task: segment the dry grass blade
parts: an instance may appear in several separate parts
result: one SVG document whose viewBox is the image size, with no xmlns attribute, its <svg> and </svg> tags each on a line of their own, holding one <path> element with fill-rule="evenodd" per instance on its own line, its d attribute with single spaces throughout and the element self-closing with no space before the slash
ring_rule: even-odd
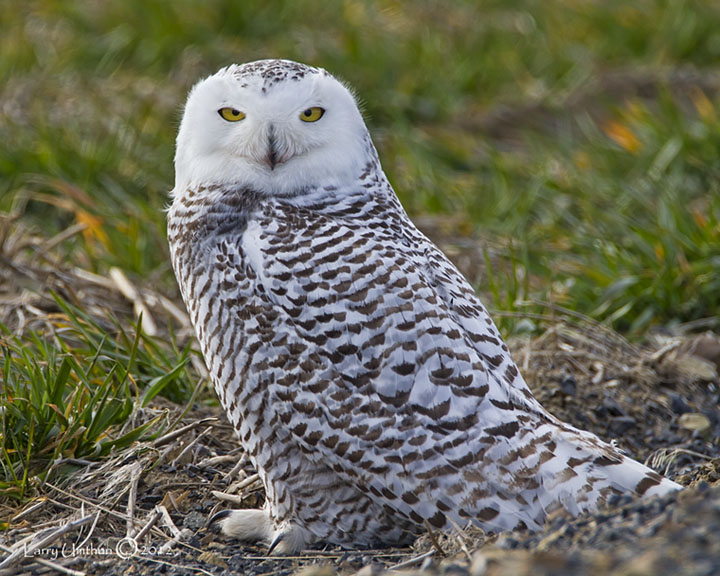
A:
<svg viewBox="0 0 720 576">
<path fill-rule="evenodd" d="M 115 283 L 109 279 L 81 268 L 76 267 L 72 271 L 73 275 L 79 280 L 82 280 L 88 283 L 96 285 L 106 289 L 112 290 L 116 288 Z"/>
<path fill-rule="evenodd" d="M 68 575 L 69 576 L 86 576 L 85 572 L 73 570 L 62 565 L 43 558 L 35 557 L 33 560 L 39 564 L 59 573 Z M 9 568 L 1 570 L 0 574 L 6 575 L 4 574 L 13 575 L 17 573 Z M 0 550 L 10 553 L 10 549 L 4 546 L 0 545 Z"/>
<path fill-rule="evenodd" d="M 433 546 L 440 556 L 445 557 L 446 555 L 444 551 L 440 545 L 435 534 L 427 520 L 425 520 L 424 523 L 426 529 L 429 537 Z"/>
<path fill-rule="evenodd" d="M 246 495 L 242 494 L 243 495 L 229 494 L 224 492 L 218 491 L 211 491 L 211 494 L 219 500 L 225 501 L 233 504 L 242 505 L 246 498 Z"/>
<path fill-rule="evenodd" d="M 139 481 L 142 471 L 141 466 L 133 469 L 131 474 L 130 487 L 128 498 L 127 514 L 128 516 L 126 523 L 126 536 L 129 538 L 133 536 L 135 530 L 134 523 L 134 518 L 136 505 L 137 493 Z"/>
<path fill-rule="evenodd" d="M 48 499 L 44 497 L 40 497 L 38 501 L 32 504 L 11 518 L 11 522 L 15 523 L 27 516 L 31 514 L 43 506 L 48 502 Z"/>
<path fill-rule="evenodd" d="M 122 270 L 116 267 L 112 267 L 109 272 L 111 277 L 117 288 L 123 296 L 133 303 L 133 307 L 136 317 L 140 317 L 142 330 L 149 336 L 155 336 L 158 332 L 157 325 L 153 319 L 149 309 L 141 296 L 139 291 L 129 280 Z"/>
<path fill-rule="evenodd" d="M 209 457 L 202 460 L 196 464 L 200 468 L 211 468 L 217 465 L 237 461 L 237 456 L 230 454 L 224 454 L 222 455 Z"/>
<path fill-rule="evenodd" d="M 175 457 L 171 463 L 172 465 L 176 465 L 180 462 L 182 462 L 185 455 L 189 453 L 192 448 L 198 444 L 208 433 L 212 431 L 212 427 L 208 427 L 184 447 L 179 454 Z"/>
<path fill-rule="evenodd" d="M 233 490 L 237 492 L 246 488 L 261 480 L 259 474 L 254 474 L 238 482 L 233 486 Z"/>
<path fill-rule="evenodd" d="M 85 505 L 91 506 L 102 512 L 112 516 L 120 520 L 127 520 L 128 516 L 127 515 L 87 499 L 62 489 L 49 483 L 46 483 L 47 486 L 67 497 L 77 501 Z M 57 504 L 61 504 L 59 501 Z"/>
<path fill-rule="evenodd" d="M 681 454 L 685 454 L 706 460 L 712 460 L 714 457 L 681 447 L 668 447 L 666 448 L 661 448 L 655 451 L 646 458 L 644 464 L 656 470 L 663 470 L 663 474 L 667 475 L 674 462 Z"/>
<path fill-rule="evenodd" d="M 53 249 L 66 240 L 77 234 L 82 232 L 88 228 L 88 223 L 79 223 L 69 227 L 52 237 L 42 243 L 37 251 L 41 255 L 49 253 Z"/>
<path fill-rule="evenodd" d="M 155 507 L 159 513 L 159 517 L 163 523 L 171 532 L 173 537 L 159 548 L 160 555 L 168 553 L 176 544 L 182 543 L 191 533 L 188 529 L 180 530 L 173 521 L 167 509 L 164 505 L 160 504 Z"/>
<path fill-rule="evenodd" d="M 427 552 L 409 559 L 403 561 L 390 567 L 390 570 L 394 571 L 403 569 L 412 566 L 421 562 L 435 555 L 436 550 L 431 550 Z"/>
<path fill-rule="evenodd" d="M 150 513 L 146 522 L 140 530 L 134 537 L 135 541 L 140 541 L 147 535 L 157 522 L 161 515 L 160 511 L 156 508 Z"/>
<path fill-rule="evenodd" d="M 102 499 L 116 502 L 124 495 L 127 490 L 131 490 L 136 479 L 142 472 L 145 465 L 146 459 L 142 459 L 121 465 L 108 466 L 110 473 L 106 473 L 103 478 L 104 484 L 102 491 L 100 494 Z"/>
<path fill-rule="evenodd" d="M 80 549 L 84 548 L 92 536 L 94 532 L 101 515 L 101 511 L 97 511 L 94 519 L 92 525 L 91 525 L 87 535 L 83 541 L 76 547 Z"/>
<path fill-rule="evenodd" d="M 449 522 L 452 524 L 460 546 L 467 558 L 471 561 L 472 559 L 470 552 L 467 546 L 469 539 L 467 535 L 463 529 L 451 518 L 449 518 Z"/>
<path fill-rule="evenodd" d="M 245 453 L 243 452 L 242 456 L 241 456 L 236 464 L 226 475 L 223 479 L 223 483 L 230 484 L 247 462 L 247 458 Z"/>
<path fill-rule="evenodd" d="M 192 329 L 187 312 L 176 305 L 168 298 L 160 294 L 154 294 L 154 296 L 165 311 L 169 313 L 176 321 L 188 331 L 192 331 Z"/>
<path fill-rule="evenodd" d="M 159 513 L 162 520 L 164 524 L 171 532 L 174 538 L 179 539 L 182 535 L 181 530 L 176 526 L 171 517 L 166 507 L 162 505 L 157 505 L 156 509 Z"/>
<path fill-rule="evenodd" d="M 254 474 L 228 487 L 227 492 L 215 491 L 212 492 L 215 497 L 222 500 L 238 504 L 242 503 L 246 497 L 247 493 L 256 491 L 262 489 L 263 487 L 259 474 Z"/>
<path fill-rule="evenodd" d="M 15 546 L 11 554 L 4 560 L 0 564 L 0 569 L 8 568 L 16 565 L 23 561 L 27 556 L 32 554 L 33 551 L 44 548 L 52 544 L 67 533 L 79 528 L 92 521 L 96 515 L 89 515 L 74 521 L 69 522 L 36 541 L 26 545 L 19 546 Z"/>
<path fill-rule="evenodd" d="M 151 446 L 157 448 L 169 443 L 186 433 L 196 428 L 205 424 L 217 422 L 219 420 L 214 417 L 209 417 L 191 423 L 178 429 L 168 433 L 153 441 Z"/>
</svg>

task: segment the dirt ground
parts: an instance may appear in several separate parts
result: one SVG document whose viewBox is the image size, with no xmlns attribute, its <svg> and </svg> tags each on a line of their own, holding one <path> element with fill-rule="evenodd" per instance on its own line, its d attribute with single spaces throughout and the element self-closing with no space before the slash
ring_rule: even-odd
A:
<svg viewBox="0 0 720 576">
<path fill-rule="evenodd" d="M 557 316 L 537 319 L 545 329 L 540 336 L 510 342 L 514 358 L 541 403 L 555 415 L 578 427 L 592 431 L 687 487 L 683 491 L 659 499 L 641 500 L 618 496 L 599 512 L 574 518 L 555 514 L 541 532 L 488 535 L 476 529 L 421 536 L 412 548 L 348 552 L 331 546 L 309 551 L 295 557 L 267 558 L 265 547 L 241 545 L 215 532 L 206 522 L 215 511 L 231 507 L 258 507 L 264 495 L 249 463 L 245 461 L 219 406 L 197 405 L 180 424 L 175 435 L 137 446 L 104 462 L 83 465 L 65 482 L 45 484 L 38 498 L 19 509 L 0 506 L 1 518 L 9 523 L 0 538 L 5 554 L 0 560 L 0 575 L 28 574 L 149 575 L 243 574 L 248 576 L 295 575 L 311 576 L 405 574 L 469 576 L 572 574 L 701 575 L 720 574 L 720 364 L 720 338 L 711 332 L 660 333 L 649 335 L 643 346 L 629 343 L 618 334 L 582 318 L 559 312 Z M 149 419 L 161 413 L 171 418 L 182 410 L 162 399 L 137 416 Z M 82 282 L 53 271 L 52 281 L 33 268 L 35 280 L 58 288 L 58 282 Z M 118 312 L 132 305 L 108 297 L 105 286 L 102 298 Z M 9 291 L 12 280 L 0 277 L 0 286 Z M 134 526 L 134 540 L 125 539 L 129 526 Z M 150 292 L 141 290 L 154 310 Z"/>
</svg>

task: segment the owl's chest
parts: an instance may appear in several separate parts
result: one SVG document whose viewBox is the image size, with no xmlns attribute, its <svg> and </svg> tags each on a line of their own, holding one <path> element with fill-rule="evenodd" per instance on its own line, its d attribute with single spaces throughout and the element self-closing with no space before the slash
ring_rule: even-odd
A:
<svg viewBox="0 0 720 576">
<path fill-rule="evenodd" d="M 227 343 L 227 331 L 239 332 L 244 335 L 248 332 L 253 333 L 262 325 L 268 324 L 274 319 L 274 315 L 268 318 L 268 312 L 272 307 L 254 270 L 241 246 L 241 235 L 223 235 L 199 244 L 197 253 L 192 255 L 186 265 L 186 271 L 181 284 L 187 307 L 201 342 L 206 346 L 212 345 L 214 354 Z"/>
</svg>

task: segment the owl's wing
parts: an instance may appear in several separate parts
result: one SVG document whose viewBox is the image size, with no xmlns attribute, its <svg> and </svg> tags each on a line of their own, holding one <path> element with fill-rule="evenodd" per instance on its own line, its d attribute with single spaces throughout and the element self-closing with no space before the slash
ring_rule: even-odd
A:
<svg viewBox="0 0 720 576">
<path fill-rule="evenodd" d="M 487 310 L 480 301 L 472 287 L 451 261 L 429 240 L 413 226 L 411 233 L 417 245 L 423 246 L 428 275 L 439 296 L 446 305 L 453 319 L 469 338 L 471 345 L 495 373 L 501 376 L 503 380 L 509 387 L 510 394 L 520 403 L 537 410 L 543 410 L 541 406 L 535 399 L 511 357 L 508 348 L 499 333 Z"/>
<path fill-rule="evenodd" d="M 444 261 L 439 268 L 428 241 L 420 245 L 391 226 L 369 229 L 362 222 L 277 210 L 249 222 L 240 246 L 245 260 L 256 276 L 256 289 L 277 313 L 265 340 L 262 364 L 273 407 L 282 422 L 317 460 L 421 524 L 425 519 L 437 527 L 445 526 L 443 509 L 452 510 L 456 520 L 477 516 L 477 502 L 487 498 L 488 521 L 498 515 L 500 509 L 518 506 L 492 497 L 517 471 L 509 460 L 504 466 L 498 462 L 510 452 L 509 439 L 520 446 L 528 442 L 536 431 L 525 425 L 529 419 L 522 397 L 511 386 L 517 372 L 484 309 L 452 276 Z M 463 515 L 462 499 L 472 487 L 473 511 Z M 501 510 L 507 521 L 514 510 Z"/>
</svg>

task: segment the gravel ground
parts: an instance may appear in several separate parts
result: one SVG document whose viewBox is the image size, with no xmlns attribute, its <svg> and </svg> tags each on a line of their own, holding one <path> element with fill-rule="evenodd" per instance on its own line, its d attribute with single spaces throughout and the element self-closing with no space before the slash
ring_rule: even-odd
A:
<svg viewBox="0 0 720 576">
<path fill-rule="evenodd" d="M 440 575 L 607 574 L 720 574 L 720 428 L 717 368 L 710 354 L 690 355 L 699 338 L 720 344 L 714 334 L 675 340 L 660 339 L 642 350 L 631 345 L 617 335 L 594 326 L 566 323 L 553 324 L 540 338 L 511 342 L 515 356 L 540 401 L 559 417 L 616 442 L 633 457 L 646 461 L 687 487 L 683 492 L 652 500 L 616 497 L 597 513 L 574 518 L 559 514 L 551 518 L 542 532 L 487 535 L 478 530 L 448 534 L 420 537 L 411 549 L 348 552 L 328 547 L 291 558 L 267 558 L 263 546 L 241 546 L 206 527 L 206 519 L 216 510 L 239 504 L 221 503 L 210 491 L 238 492 L 245 507 L 261 506 L 263 494 L 248 463 L 241 465 L 231 483 L 227 478 L 242 456 L 219 407 L 198 409 L 188 423 L 216 416 L 184 434 L 162 451 L 138 450 L 80 474 L 61 491 L 47 488 L 48 501 L 7 533 L 2 544 L 9 547 L 51 519 L 70 518 L 83 499 L 89 513 L 97 506 L 125 514 L 134 473 L 138 479 L 134 517 L 150 519 L 159 504 L 167 509 L 173 526 L 160 519 L 129 558 L 122 558 L 125 518 L 102 512 L 89 540 L 96 548 L 62 558 L 62 544 L 70 551 L 82 538 L 73 532 L 52 542 L 42 558 L 49 561 L 52 548 L 60 551 L 55 562 L 69 569 L 95 575 L 197 574 L 294 575 L 310 576 L 404 574 Z M 7 574 L 39 574 L 53 571 L 28 558 Z M 154 407 L 148 418 L 160 410 L 174 411 L 178 408 L 165 403 Z M 169 545 L 173 532 L 181 542 Z"/>
</svg>

